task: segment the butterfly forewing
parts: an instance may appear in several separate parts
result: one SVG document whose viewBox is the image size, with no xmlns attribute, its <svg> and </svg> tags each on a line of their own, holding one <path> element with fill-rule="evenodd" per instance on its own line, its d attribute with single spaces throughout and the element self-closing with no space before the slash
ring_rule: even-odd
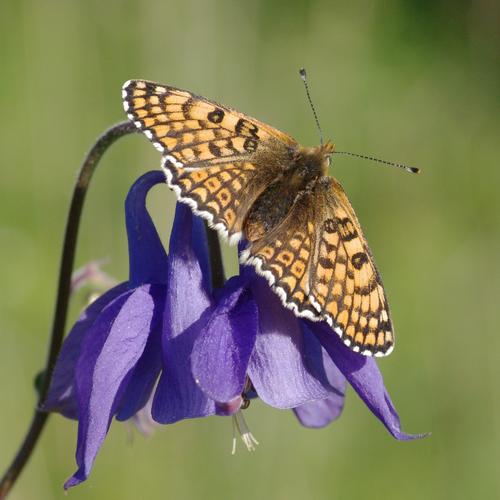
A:
<svg viewBox="0 0 500 500">
<path fill-rule="evenodd" d="M 249 153 L 253 153 L 258 146 L 270 148 L 277 141 L 292 147 L 297 145 L 296 141 L 288 135 L 272 127 L 229 108 L 210 101 L 186 91 L 141 80 L 130 80 L 123 85 L 124 106 L 130 119 L 154 142 L 158 149 L 165 153 L 173 153 L 177 160 L 194 163 L 227 158 L 247 157 Z"/>
<path fill-rule="evenodd" d="M 129 117 L 136 124 L 164 155 L 163 166 L 169 184 L 181 200 L 191 205 L 196 212 L 207 219 L 222 235 L 236 241 L 240 237 L 244 217 L 255 199 L 283 169 L 296 142 L 289 136 L 257 120 L 183 90 L 140 80 L 131 80 L 123 86 L 124 105 Z"/>
</svg>

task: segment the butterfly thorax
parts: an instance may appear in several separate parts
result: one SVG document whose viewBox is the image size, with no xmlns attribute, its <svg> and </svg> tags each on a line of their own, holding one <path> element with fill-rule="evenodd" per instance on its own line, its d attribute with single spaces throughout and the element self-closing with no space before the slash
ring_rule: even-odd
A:
<svg viewBox="0 0 500 500">
<path fill-rule="evenodd" d="M 327 175 L 329 164 L 329 156 L 333 150 L 333 146 L 330 142 L 318 147 L 307 148 L 299 147 L 291 151 L 287 164 L 282 166 L 281 172 L 267 188 L 261 193 L 252 206 L 245 221 L 243 229 L 247 241 L 256 241 L 283 221 L 290 211 L 297 199 L 304 193 L 310 191 L 318 180 Z"/>
</svg>

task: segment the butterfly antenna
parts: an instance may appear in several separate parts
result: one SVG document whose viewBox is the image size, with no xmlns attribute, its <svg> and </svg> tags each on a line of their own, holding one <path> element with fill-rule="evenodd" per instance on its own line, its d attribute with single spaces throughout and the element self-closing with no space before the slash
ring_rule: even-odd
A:
<svg viewBox="0 0 500 500">
<path fill-rule="evenodd" d="M 392 162 L 384 160 L 379 159 L 371 156 L 364 155 L 343 151 L 334 151 L 333 154 L 338 154 L 365 159 L 395 167 L 401 168 L 407 171 L 407 172 L 417 174 L 421 172 L 419 168 L 409 166 L 404 164 Z"/>
<path fill-rule="evenodd" d="M 315 120 L 320 136 L 320 143 L 322 146 L 324 142 L 323 138 L 323 134 L 320 126 L 318 117 L 314 106 L 311 98 L 308 84 L 307 79 L 306 71 L 303 67 L 299 71 L 300 76 L 304 84 L 306 92 L 307 97 L 313 113 Z"/>
</svg>

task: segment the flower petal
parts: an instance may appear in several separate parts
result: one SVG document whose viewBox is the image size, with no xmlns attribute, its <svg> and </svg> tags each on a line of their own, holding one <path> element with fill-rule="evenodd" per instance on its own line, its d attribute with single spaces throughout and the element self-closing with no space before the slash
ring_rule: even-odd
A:
<svg viewBox="0 0 500 500">
<path fill-rule="evenodd" d="M 167 256 L 158 234 L 146 207 L 146 198 L 149 191 L 154 185 L 165 182 L 164 174 L 159 171 L 150 171 L 139 178 L 130 189 L 125 204 L 126 222 L 129 250 L 130 284 L 135 287 L 145 283 L 166 283 L 167 271 Z"/>
<path fill-rule="evenodd" d="M 336 366 L 326 351 L 316 337 L 311 331 L 309 327 L 311 323 L 308 321 L 301 320 L 299 321 L 303 335 L 303 339 L 305 363 L 309 370 L 322 384 L 328 391 L 342 397 L 344 397 L 346 381 L 344 376 Z"/>
<path fill-rule="evenodd" d="M 329 355 L 321 345 L 309 328 L 309 322 L 300 320 L 306 347 L 306 354 L 309 365 L 313 364 L 314 372 L 317 373 L 318 379 L 323 381 L 323 386 L 328 388 L 330 394 L 326 399 L 309 402 L 294 409 L 294 412 L 301 424 L 307 427 L 316 428 L 324 427 L 340 416 L 344 407 L 346 379 L 333 362 Z"/>
<path fill-rule="evenodd" d="M 214 404 L 201 390 L 196 384 L 192 375 L 190 358 L 194 341 L 200 330 L 207 320 L 211 303 L 207 278 L 203 273 L 202 258 L 203 248 L 195 248 L 194 241 L 202 237 L 202 222 L 193 216 L 190 208 L 178 202 L 170 241 L 170 253 L 168 259 L 168 287 L 164 320 L 162 344 L 163 348 L 163 368 L 153 402 L 152 413 L 154 419 L 161 423 L 171 423 L 186 418 L 192 418 L 214 414 L 215 409 Z"/>
<path fill-rule="evenodd" d="M 75 380 L 75 369 L 81 350 L 81 344 L 90 327 L 103 308 L 124 292 L 128 290 L 128 283 L 122 283 L 102 295 L 83 311 L 80 317 L 71 330 L 64 342 L 57 361 L 52 377 L 50 388 L 46 399 L 42 406 L 43 411 L 58 412 L 67 418 L 78 419 L 78 405 L 76 397 L 74 384 Z"/>
<path fill-rule="evenodd" d="M 153 420 L 163 424 L 169 424 L 187 418 L 195 418 L 213 415 L 215 411 L 215 405 L 213 400 L 209 399 L 195 382 L 192 373 L 190 359 L 194 342 L 204 324 L 208 321 L 209 315 L 205 314 L 176 337 L 165 338 L 169 333 L 164 331 L 163 348 L 163 368 L 154 397 L 152 409 Z M 164 330 L 168 330 L 168 326 L 164 325 Z"/>
<path fill-rule="evenodd" d="M 160 374 L 162 366 L 161 337 L 162 329 L 162 323 L 158 313 L 155 318 L 155 325 L 152 326 L 144 351 L 132 373 L 120 403 L 120 408 L 116 416 L 117 420 L 122 421 L 127 420 L 132 417 L 144 408 L 152 397 L 152 392 Z M 157 286 L 155 296 L 155 303 L 163 305 L 165 298 L 166 287 L 162 286 Z"/>
<path fill-rule="evenodd" d="M 218 402 L 229 402 L 241 394 L 245 384 L 248 362 L 254 346 L 258 325 L 258 315 L 257 306 L 252 297 L 250 290 L 246 288 L 247 281 L 237 275 L 226 282 L 217 306 L 212 311 L 207 323 L 203 327 L 195 341 L 191 358 L 194 378 L 204 392 L 212 399 Z"/>
<path fill-rule="evenodd" d="M 137 289 L 127 292 L 116 299 L 105 308 L 89 330 L 82 344 L 81 354 L 76 367 L 76 383 L 79 405 L 79 417 L 78 440 L 76 458 L 79 469 L 65 484 L 66 489 L 80 483 L 87 478 L 97 453 L 107 433 L 111 419 L 118 405 L 129 375 L 144 351 L 151 327 L 154 323 L 159 304 L 155 304 L 154 286 L 145 285 Z"/>
<path fill-rule="evenodd" d="M 190 207 L 178 202 L 170 242 L 170 252 L 168 258 L 168 274 L 167 313 L 166 318 L 171 330 L 169 337 L 175 337 L 180 334 L 200 317 L 202 312 L 206 310 L 211 304 L 207 278 L 204 274 L 204 268 L 200 262 L 206 258 L 204 247 L 197 241 L 204 238 L 204 230 L 202 220 L 192 215 Z"/>
<path fill-rule="evenodd" d="M 401 429 L 399 417 L 384 385 L 382 376 L 374 359 L 366 357 L 352 351 L 346 347 L 335 333 L 325 324 L 315 324 L 310 327 L 337 366 L 364 402 L 373 413 L 385 426 L 394 437 L 399 440 L 407 440 L 425 437 L 426 433 L 414 435 L 404 433 Z"/>
<path fill-rule="evenodd" d="M 261 278 L 257 278 L 252 285 L 252 290 L 259 309 L 259 331 L 256 338 L 254 350 L 251 356 L 248 371 L 251 380 L 260 398 L 269 405 L 279 408 L 290 408 L 299 406 L 307 402 L 325 398 L 329 395 L 327 390 L 308 365 L 304 353 L 304 338 L 297 318 L 288 310 L 283 307 L 278 297 L 272 292 L 267 283 Z"/>
<path fill-rule="evenodd" d="M 299 421 L 303 426 L 311 428 L 320 428 L 326 426 L 339 417 L 343 408 L 344 398 L 335 394 L 332 395 L 323 400 L 311 401 L 293 409 L 294 412 Z"/>
</svg>

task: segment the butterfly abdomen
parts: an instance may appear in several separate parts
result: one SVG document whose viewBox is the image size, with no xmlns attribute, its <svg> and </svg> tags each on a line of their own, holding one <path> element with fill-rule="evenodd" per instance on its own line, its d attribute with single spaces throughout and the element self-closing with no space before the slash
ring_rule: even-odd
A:
<svg viewBox="0 0 500 500">
<path fill-rule="evenodd" d="M 298 193 L 297 188 L 292 186 L 286 178 L 281 178 L 273 183 L 261 193 L 252 206 L 244 222 L 243 231 L 248 241 L 255 241 L 261 238 L 265 234 L 282 222 L 290 210 Z"/>
</svg>

